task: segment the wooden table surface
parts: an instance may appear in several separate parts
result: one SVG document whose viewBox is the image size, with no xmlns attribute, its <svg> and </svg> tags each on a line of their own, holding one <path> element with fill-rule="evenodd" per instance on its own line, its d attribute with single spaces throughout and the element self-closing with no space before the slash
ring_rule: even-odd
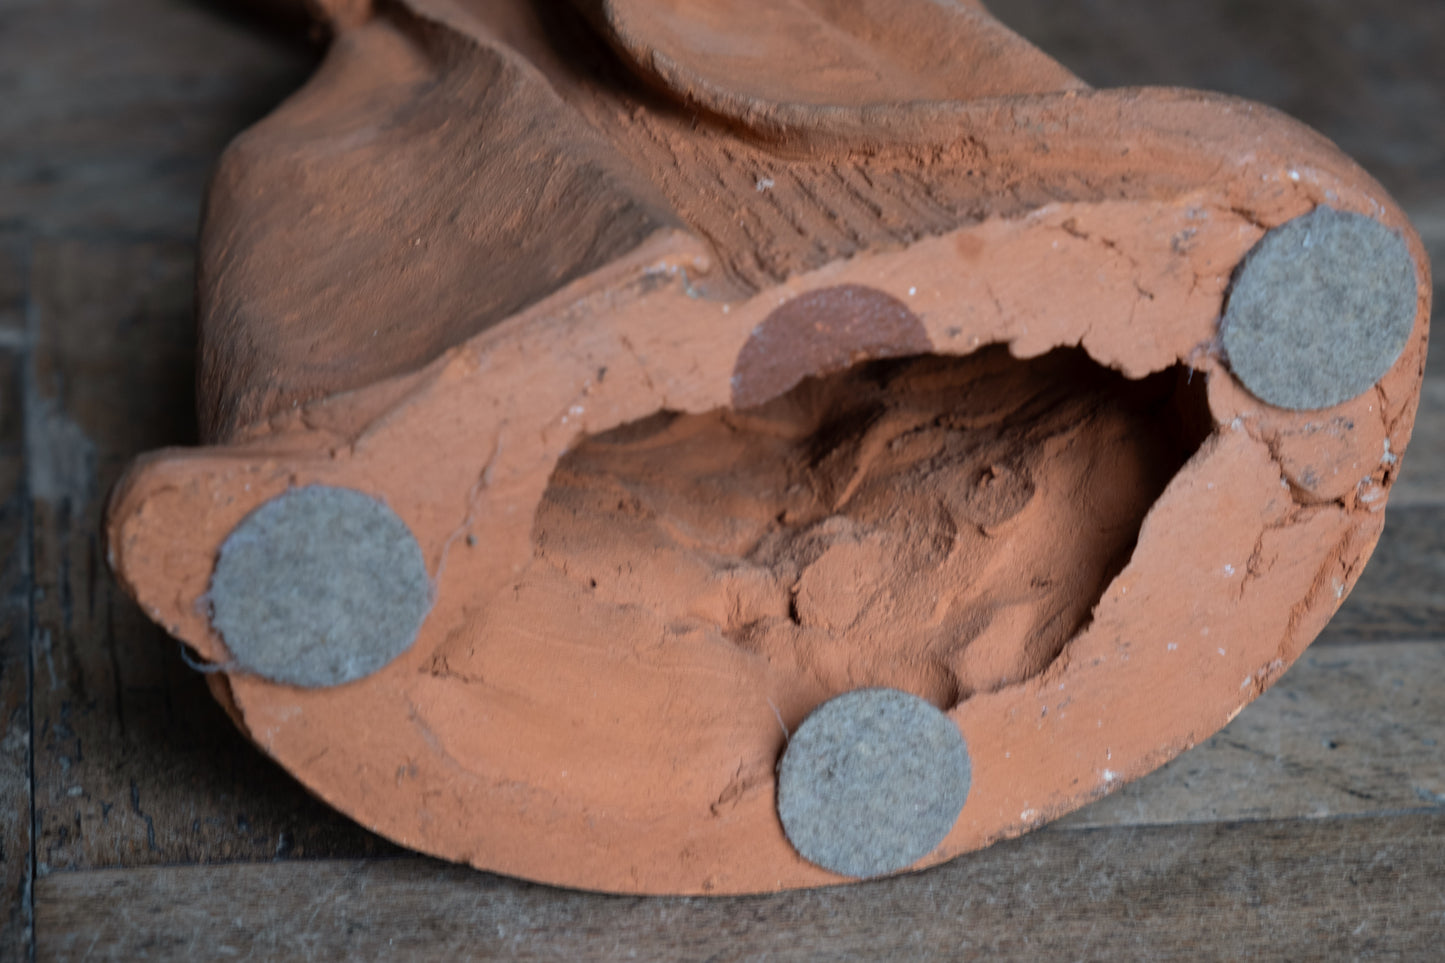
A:
<svg viewBox="0 0 1445 963">
<path fill-rule="evenodd" d="M 319 52 L 217 3 L 176 0 L 0 0 L 0 712 L 0 840 L 4 890 L 0 958 L 271 959 L 287 958 L 750 959 L 1445 959 L 1445 358 L 1432 361 L 1416 433 L 1376 556 L 1337 619 L 1283 680 L 1220 734 L 1153 775 L 1051 827 L 915 876 L 831 890 L 720 900 L 603 897 L 539 887 L 407 854 L 326 809 L 238 735 L 169 641 L 111 583 L 97 530 L 105 494 L 127 461 L 144 449 L 193 441 L 193 238 L 206 176 L 221 148 L 308 76 Z M 1411 213 L 1439 263 L 1445 260 L 1445 9 L 1441 0 L 1013 0 L 993 4 L 1002 16 L 1097 85 L 1161 83 L 1224 89 L 1286 108 L 1331 136 L 1383 181 Z"/>
</svg>

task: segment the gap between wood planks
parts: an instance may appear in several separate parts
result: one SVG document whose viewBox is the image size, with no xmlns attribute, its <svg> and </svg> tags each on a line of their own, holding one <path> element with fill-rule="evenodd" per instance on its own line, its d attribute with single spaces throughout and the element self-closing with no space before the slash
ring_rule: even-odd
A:
<svg viewBox="0 0 1445 963">
<path fill-rule="evenodd" d="M 964 857 L 925 873 L 848 888 L 736 900 L 630 899 L 554 890 L 417 857 L 140 867 L 50 873 L 37 884 L 37 938 L 46 958 L 185 958 L 204 948 L 258 958 L 368 957 L 388 950 L 435 958 L 469 951 L 515 958 L 609 959 L 634 950 L 644 958 L 687 958 L 688 946 L 708 943 L 710 958 L 807 958 L 809 952 L 862 959 L 883 952 L 924 955 L 925 951 L 1087 957 L 1105 949 L 1104 930 L 1123 947 L 1181 959 L 1210 947 L 1300 957 L 1326 951 L 1311 940 L 1330 939 L 1328 955 L 1410 954 L 1445 906 L 1445 773 L 1439 763 L 1445 733 L 1445 646 L 1435 641 L 1336 645 L 1309 651 L 1284 678 L 1221 733 L 1152 775 L 1040 832 Z M 1028 933 L 1010 929 L 1027 916 Z"/>
<path fill-rule="evenodd" d="M 56 874 L 41 881 L 37 924 L 43 959 L 273 959 L 746 960 L 857 960 L 994 957 L 1015 959 L 1390 958 L 1431 959 L 1445 916 L 1445 812 L 1397 816 L 1040 832 L 962 857 L 929 872 L 856 886 L 762 896 L 709 899 L 616 897 L 549 889 L 419 858 L 137 869 Z"/>
</svg>

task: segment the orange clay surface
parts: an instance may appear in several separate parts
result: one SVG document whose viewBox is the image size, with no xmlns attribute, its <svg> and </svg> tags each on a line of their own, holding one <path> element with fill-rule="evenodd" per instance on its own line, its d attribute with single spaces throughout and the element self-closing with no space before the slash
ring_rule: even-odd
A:
<svg viewBox="0 0 1445 963">
<path fill-rule="evenodd" d="M 210 195 L 201 261 L 202 407 L 209 445 L 144 457 L 115 491 L 108 526 L 114 570 L 151 616 L 222 671 L 210 678 L 240 727 L 318 795 L 372 829 L 415 849 L 530 879 L 620 892 L 734 893 L 840 882 L 791 848 L 775 813 L 775 767 L 788 733 L 827 697 L 868 685 L 904 688 L 948 712 L 967 740 L 973 784 L 955 828 L 921 867 L 1029 830 L 1142 775 L 1215 732 L 1286 670 L 1339 606 L 1372 550 L 1415 413 L 1427 339 L 1429 271 L 1418 239 L 1383 191 L 1328 143 L 1281 115 L 1230 98 L 1166 90 L 1092 91 L 970 4 L 862 3 L 856 16 L 811 2 L 597 0 L 543 15 L 521 1 L 407 0 L 376 14 L 338 3 L 332 52 L 312 83 L 232 146 Z M 334 688 L 296 689 L 237 670 L 210 624 L 206 594 L 220 543 L 250 511 L 290 487 L 315 483 L 350 487 L 383 499 L 416 534 L 433 581 L 434 603 L 414 646 L 375 675 Z M 1406 236 L 1420 281 L 1415 333 L 1377 388 L 1329 410 L 1290 412 L 1258 402 L 1229 375 L 1216 336 L 1232 272 L 1265 231 L 1322 204 L 1376 218 Z"/>
</svg>

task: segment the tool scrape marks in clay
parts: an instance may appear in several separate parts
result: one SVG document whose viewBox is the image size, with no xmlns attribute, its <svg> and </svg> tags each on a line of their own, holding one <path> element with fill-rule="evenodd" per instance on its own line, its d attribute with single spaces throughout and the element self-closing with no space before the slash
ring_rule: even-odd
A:
<svg viewBox="0 0 1445 963">
<path fill-rule="evenodd" d="M 1303 410 L 1329 407 L 1362 394 L 1386 374 L 1398 359 L 1413 329 L 1417 308 L 1417 281 L 1413 261 L 1403 237 L 1372 218 L 1322 207 L 1269 232 L 1245 260 L 1230 296 L 1223 327 L 1223 343 L 1232 371 L 1257 398 L 1284 408 Z"/>
<path fill-rule="evenodd" d="M 240 668 L 278 682 L 307 687 L 333 686 L 363 678 L 385 666 L 411 646 L 430 607 L 430 585 L 420 547 L 408 527 L 391 509 L 373 497 L 350 489 L 316 485 L 291 490 L 270 500 L 245 518 L 222 544 L 210 589 L 213 623 Z"/>
<path fill-rule="evenodd" d="M 867 878 L 905 869 L 935 849 L 953 827 L 970 788 L 971 766 L 963 738 L 953 721 L 926 701 L 897 689 L 858 689 L 829 700 L 807 717 L 790 741 L 779 768 L 778 811 L 789 840 L 804 858 L 838 874 Z"/>
</svg>

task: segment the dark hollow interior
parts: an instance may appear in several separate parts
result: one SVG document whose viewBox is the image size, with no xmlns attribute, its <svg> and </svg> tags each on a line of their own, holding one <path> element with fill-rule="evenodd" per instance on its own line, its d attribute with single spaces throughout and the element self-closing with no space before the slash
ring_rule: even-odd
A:
<svg viewBox="0 0 1445 963">
<path fill-rule="evenodd" d="M 1202 378 L 1179 366 L 1135 382 L 1093 362 L 1081 349 L 1060 349 L 1027 361 L 1014 358 L 1000 345 L 963 357 L 929 355 L 861 363 L 839 373 L 810 379 L 757 408 L 690 414 L 665 411 L 580 441 L 558 464 L 534 521 L 536 555 L 548 577 L 568 579 L 597 606 L 647 606 L 668 625 L 753 652 L 815 695 L 880 684 L 912 691 L 941 706 L 1029 678 L 1047 667 L 1088 620 L 1103 590 L 1129 560 L 1149 508 L 1210 431 Z"/>
</svg>

